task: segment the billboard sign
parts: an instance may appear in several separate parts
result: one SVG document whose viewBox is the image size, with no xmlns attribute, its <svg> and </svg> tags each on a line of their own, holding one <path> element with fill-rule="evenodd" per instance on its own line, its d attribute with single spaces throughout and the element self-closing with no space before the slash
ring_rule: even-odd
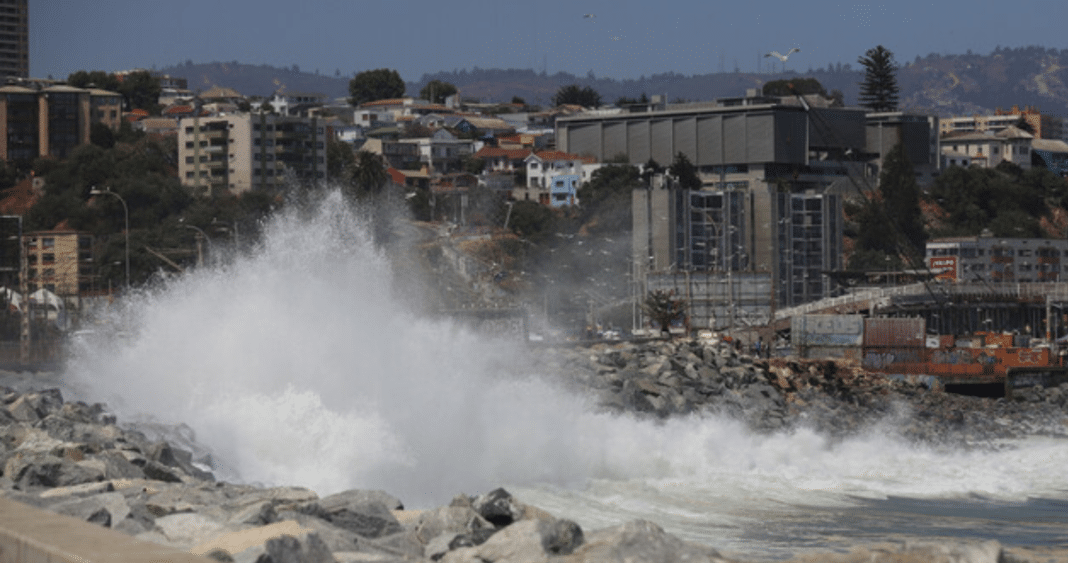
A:
<svg viewBox="0 0 1068 563">
<path fill-rule="evenodd" d="M 935 274 L 935 280 L 958 281 L 958 256 L 932 256 L 928 258 L 928 266 L 931 272 Z"/>
</svg>

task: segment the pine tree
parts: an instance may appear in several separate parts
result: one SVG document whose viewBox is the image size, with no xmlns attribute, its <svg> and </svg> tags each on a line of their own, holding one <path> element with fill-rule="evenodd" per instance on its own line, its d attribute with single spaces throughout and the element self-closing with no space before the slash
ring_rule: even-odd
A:
<svg viewBox="0 0 1068 563">
<path fill-rule="evenodd" d="M 880 45 L 867 51 L 858 61 L 865 69 L 865 79 L 860 84 L 860 105 L 876 112 L 885 112 L 896 111 L 898 106 L 899 88 L 897 84 L 896 75 L 897 66 L 891 52 Z"/>
</svg>

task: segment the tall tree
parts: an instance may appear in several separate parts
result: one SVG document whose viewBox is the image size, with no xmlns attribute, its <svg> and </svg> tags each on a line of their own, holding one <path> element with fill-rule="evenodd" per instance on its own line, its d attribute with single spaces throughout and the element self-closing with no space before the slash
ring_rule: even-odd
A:
<svg viewBox="0 0 1068 563">
<path fill-rule="evenodd" d="M 560 87 L 553 99 L 554 106 L 569 104 L 579 105 L 585 107 L 596 107 L 601 105 L 601 96 L 592 87 L 588 86 L 581 88 L 576 84 Z"/>
<path fill-rule="evenodd" d="M 876 112 L 888 112 L 897 110 L 898 104 L 899 89 L 896 78 L 897 67 L 892 52 L 880 45 L 867 51 L 858 61 L 865 69 L 865 79 L 860 84 L 860 105 Z"/>
<path fill-rule="evenodd" d="M 388 180 L 388 173 L 381 157 L 368 151 L 362 150 L 356 153 L 355 164 L 353 174 L 353 183 L 358 195 L 379 195 Z"/>
<path fill-rule="evenodd" d="M 152 76 L 148 71 L 140 70 L 129 73 L 122 77 L 121 82 L 118 86 L 117 91 L 124 96 L 128 109 L 142 109 L 157 115 L 160 109 L 158 102 L 162 90 L 159 79 Z"/>
<path fill-rule="evenodd" d="M 886 211 L 886 216 L 899 235 L 900 245 L 897 252 L 919 256 L 925 244 L 927 236 L 919 203 L 920 189 L 915 179 L 914 169 L 905 151 L 903 144 L 897 143 L 886 156 L 880 176 L 879 188 Z"/>
<path fill-rule="evenodd" d="M 675 177 L 683 188 L 689 190 L 697 190 L 701 188 L 702 182 L 697 172 L 697 168 L 692 163 L 685 154 L 680 151 L 676 155 L 673 163 L 669 168 L 670 174 Z"/>
<path fill-rule="evenodd" d="M 119 86 L 119 79 L 113 74 L 98 70 L 92 71 L 79 70 L 69 75 L 67 81 L 68 85 L 79 88 L 86 88 L 91 86 L 106 90 L 117 91 Z"/>
<path fill-rule="evenodd" d="M 359 73 L 349 82 L 350 105 L 357 106 L 363 103 L 383 99 L 403 97 L 405 90 L 405 84 L 396 70 L 381 68 L 383 69 L 370 70 Z"/>
<path fill-rule="evenodd" d="M 816 78 L 794 78 L 792 79 L 783 79 L 767 82 L 762 88 L 762 94 L 766 96 L 794 96 L 798 94 L 804 95 L 815 94 L 819 94 L 825 97 L 828 95 L 822 84 Z"/>
<path fill-rule="evenodd" d="M 432 80 L 420 90 L 419 97 L 430 102 L 441 104 L 450 96 L 455 95 L 458 91 L 456 86 L 450 83 L 438 80 Z"/>
</svg>

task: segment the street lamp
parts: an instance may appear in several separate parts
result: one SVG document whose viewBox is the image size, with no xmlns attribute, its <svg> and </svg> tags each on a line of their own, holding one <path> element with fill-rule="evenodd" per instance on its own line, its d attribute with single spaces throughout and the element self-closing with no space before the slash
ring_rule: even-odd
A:
<svg viewBox="0 0 1068 563">
<path fill-rule="evenodd" d="M 112 195 L 119 199 L 124 209 L 125 225 L 125 283 L 127 291 L 130 289 L 130 271 L 129 248 L 129 216 L 127 204 L 123 198 L 108 188 L 105 191 L 94 188 L 89 191 L 90 195 Z"/>
<path fill-rule="evenodd" d="M 203 258 L 201 248 L 200 239 L 207 240 L 209 251 L 209 255 L 214 255 L 212 241 L 202 229 L 192 225 L 188 225 L 183 223 L 182 227 L 193 230 L 198 234 L 197 246 L 198 254 L 198 266 L 203 266 Z M 180 223 L 184 221 L 184 219 L 179 219 Z"/>
</svg>

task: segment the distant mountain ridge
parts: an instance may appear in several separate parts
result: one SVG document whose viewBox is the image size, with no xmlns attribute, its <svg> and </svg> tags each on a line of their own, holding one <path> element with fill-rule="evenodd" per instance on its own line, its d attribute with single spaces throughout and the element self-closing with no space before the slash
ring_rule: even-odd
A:
<svg viewBox="0 0 1068 563">
<path fill-rule="evenodd" d="M 1018 48 L 998 48 L 988 55 L 971 54 L 955 55 L 932 54 L 910 61 L 899 61 L 898 79 L 902 109 L 926 110 L 942 116 L 992 112 L 997 108 L 1036 106 L 1045 114 L 1068 117 L 1068 49 L 1058 50 L 1034 46 Z M 456 85 L 462 97 L 487 102 L 508 102 L 516 95 L 533 104 L 547 105 L 560 87 L 572 84 L 593 87 L 607 104 L 621 97 L 662 94 L 669 100 L 699 101 L 743 95 L 748 88 L 759 88 L 768 81 L 796 77 L 814 77 L 828 90 L 842 90 L 847 105 L 855 104 L 862 75 L 858 65 L 828 66 L 807 71 L 766 74 L 736 72 L 689 75 L 667 72 L 637 79 L 619 80 L 559 72 L 554 74 L 540 73 L 530 69 L 468 69 L 424 75 L 419 81 L 407 83 L 407 95 L 416 95 L 429 80 L 443 80 Z M 323 75 L 267 65 L 249 65 L 236 62 L 225 63 L 186 64 L 158 69 L 163 73 L 187 78 L 191 90 L 202 91 L 215 86 L 230 87 L 246 95 L 268 96 L 279 90 L 320 93 L 340 99 L 348 95 L 348 83 L 353 75 Z"/>
</svg>

